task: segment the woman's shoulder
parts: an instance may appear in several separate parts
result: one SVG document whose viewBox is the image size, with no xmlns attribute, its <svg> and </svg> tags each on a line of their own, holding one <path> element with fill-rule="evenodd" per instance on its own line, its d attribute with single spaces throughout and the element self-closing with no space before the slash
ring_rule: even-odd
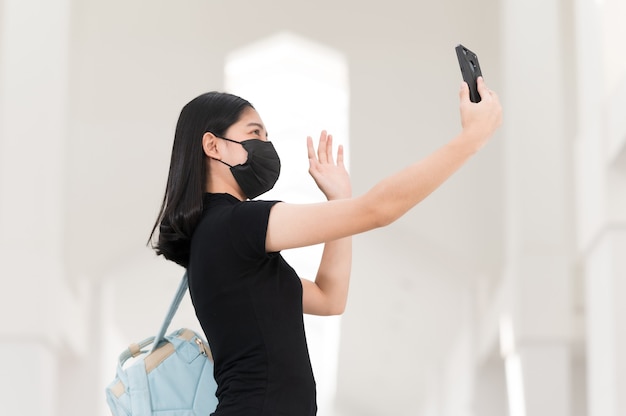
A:
<svg viewBox="0 0 626 416">
<path fill-rule="evenodd" d="M 202 216 L 201 222 L 211 222 L 215 220 L 222 222 L 226 220 L 247 223 L 251 221 L 256 222 L 256 221 L 267 222 L 269 213 L 273 206 L 283 201 L 275 200 L 246 200 L 242 201 L 232 195 L 225 193 L 205 193 L 203 197 Z"/>
<path fill-rule="evenodd" d="M 241 201 L 229 194 L 205 194 L 204 198 L 203 215 L 193 235 L 192 246 L 197 247 L 205 247 L 225 244 L 235 249 L 238 254 L 247 258 L 256 258 L 266 255 L 265 244 L 267 230 L 271 208 L 280 201 L 254 200 Z"/>
</svg>

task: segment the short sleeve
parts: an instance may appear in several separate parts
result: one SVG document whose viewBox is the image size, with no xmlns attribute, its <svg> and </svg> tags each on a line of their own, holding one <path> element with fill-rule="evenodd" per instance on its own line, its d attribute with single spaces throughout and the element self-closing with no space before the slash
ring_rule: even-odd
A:
<svg viewBox="0 0 626 416">
<path fill-rule="evenodd" d="M 252 259 L 256 259 L 266 256 L 266 251 L 265 246 L 267 230 L 271 208 L 280 201 L 244 201 L 233 208 L 230 227 L 232 243 L 238 254 L 245 258 Z"/>
</svg>

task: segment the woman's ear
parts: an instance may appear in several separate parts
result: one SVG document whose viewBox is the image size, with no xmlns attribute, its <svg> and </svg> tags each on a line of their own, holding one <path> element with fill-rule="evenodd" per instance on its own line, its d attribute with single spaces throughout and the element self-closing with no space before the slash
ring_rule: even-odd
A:
<svg viewBox="0 0 626 416">
<path fill-rule="evenodd" d="M 203 136 L 202 141 L 202 145 L 204 153 L 207 157 L 219 160 L 221 160 L 221 156 L 217 147 L 217 138 L 214 134 L 210 132 L 206 132 Z"/>
</svg>

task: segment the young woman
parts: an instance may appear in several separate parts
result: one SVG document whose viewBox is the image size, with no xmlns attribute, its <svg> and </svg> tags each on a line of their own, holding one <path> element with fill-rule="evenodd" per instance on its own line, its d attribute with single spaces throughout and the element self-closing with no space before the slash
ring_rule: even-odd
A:
<svg viewBox="0 0 626 416">
<path fill-rule="evenodd" d="M 443 147 L 424 159 L 381 181 L 364 195 L 352 197 L 350 180 L 343 162 L 343 150 L 340 145 L 334 159 L 332 137 L 322 131 L 316 153 L 311 137 L 307 138 L 309 172 L 328 201 L 323 203 L 298 205 L 275 201 L 250 201 L 273 187 L 280 173 L 280 163 L 261 118 L 249 102 L 230 94 L 211 92 L 195 98 L 183 108 L 177 124 L 166 191 L 160 213 L 152 233 L 159 229 L 158 241 L 154 247 L 158 253 L 188 269 L 190 292 L 196 313 L 210 345 L 214 359 L 218 404 L 215 416 L 308 416 L 316 414 L 315 386 L 304 333 L 303 314 L 328 315 L 341 314 L 346 306 L 351 264 L 351 236 L 392 223 L 436 189 L 470 157 L 482 147 L 501 122 L 501 108 L 497 96 L 479 79 L 477 86 L 483 100 L 477 104 L 470 102 L 468 85 L 463 83 L 460 93 L 462 132 Z M 315 281 L 301 279 L 280 255 L 280 250 L 311 245 L 326 243 Z"/>
</svg>

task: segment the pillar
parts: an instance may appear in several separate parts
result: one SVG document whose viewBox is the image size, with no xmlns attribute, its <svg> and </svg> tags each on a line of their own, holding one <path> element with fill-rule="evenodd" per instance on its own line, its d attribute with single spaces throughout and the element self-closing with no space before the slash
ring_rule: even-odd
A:
<svg viewBox="0 0 626 416">
<path fill-rule="evenodd" d="M 626 105 L 623 100 L 611 100 L 606 98 L 616 95 L 615 84 L 608 79 L 610 74 L 615 75 L 616 68 L 607 68 L 607 54 L 617 52 L 605 49 L 607 13 L 619 13 L 617 1 L 577 0 L 575 4 L 576 16 L 576 49 L 581 51 L 577 63 L 579 77 L 576 87 L 578 99 L 579 114 L 585 114 L 578 121 L 576 164 L 579 212 L 577 220 L 580 231 L 577 237 L 578 248 L 583 259 L 585 288 L 588 416 L 616 416 L 626 414 L 626 358 L 623 353 L 626 347 L 626 328 L 624 321 L 626 306 L 623 301 L 626 295 L 626 189 L 626 149 L 623 144 L 626 140 L 626 130 L 622 121 Z M 619 123 L 611 123 L 611 115 L 618 114 Z M 620 15 L 612 15 L 608 22 L 618 19 Z M 616 143 L 622 140 L 621 151 Z M 616 55 L 621 56 L 621 48 Z"/>
<path fill-rule="evenodd" d="M 570 416 L 570 348 L 569 343 L 571 312 L 570 290 L 573 260 L 573 223 L 571 169 L 570 162 L 571 146 L 566 126 L 572 109 L 566 99 L 569 78 L 565 65 L 569 58 L 563 47 L 569 16 L 559 0 L 504 0 L 502 9 L 503 59 L 504 88 L 501 95 L 503 100 L 506 179 L 506 276 L 510 289 L 508 306 L 515 338 L 514 348 L 507 351 L 507 382 L 511 415 L 530 416 L 541 415 Z"/>
<path fill-rule="evenodd" d="M 0 3 L 0 315 L 0 399 L 3 414 L 56 415 L 58 406 L 58 353 L 72 342 L 62 335 L 62 326 L 73 324 L 69 313 L 68 290 L 63 271 L 63 172 L 64 139 L 66 130 L 69 36 L 69 0 L 5 0 Z"/>
<path fill-rule="evenodd" d="M 621 226 L 613 226 L 603 231 L 598 241 L 591 250 L 586 262 L 585 272 L 586 278 L 587 324 L 587 335 L 589 416 L 616 416 L 626 414 L 626 398 L 623 394 L 626 390 L 626 358 L 624 354 L 626 347 L 626 329 L 624 329 L 624 318 L 626 314 L 626 306 L 623 300 L 626 294 L 626 222 Z"/>
</svg>

